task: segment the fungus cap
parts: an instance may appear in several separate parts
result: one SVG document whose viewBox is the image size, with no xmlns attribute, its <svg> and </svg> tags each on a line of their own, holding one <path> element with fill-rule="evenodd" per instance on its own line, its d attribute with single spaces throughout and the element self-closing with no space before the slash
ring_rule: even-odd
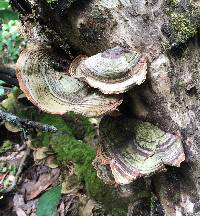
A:
<svg viewBox="0 0 200 216">
<path fill-rule="evenodd" d="M 147 67 L 147 58 L 136 51 L 125 49 L 120 47 L 116 47 L 106 51 L 87 58 L 86 56 L 78 56 L 72 63 L 69 71 L 71 75 L 75 77 L 83 80 L 87 82 L 91 86 L 98 89 L 105 94 L 117 94 L 122 93 L 128 90 L 135 85 L 140 85 L 146 79 Z"/>
<path fill-rule="evenodd" d="M 43 111 L 55 114 L 63 114 L 67 112 L 72 111 L 82 114 L 89 117 L 94 116 L 100 116 L 115 109 L 122 101 L 121 97 L 114 95 L 106 96 L 101 93 L 97 91 L 92 91 L 85 83 L 67 75 L 65 72 L 58 72 L 53 68 L 52 63 L 54 59 L 50 50 L 42 45 L 35 45 L 26 49 L 21 53 L 19 57 L 16 65 L 17 75 L 19 82 L 20 87 L 30 101 L 35 105 L 39 107 Z"/>
<path fill-rule="evenodd" d="M 180 166 L 180 164 L 185 158 L 182 142 L 180 137 L 165 132 L 148 122 L 144 122 L 133 119 L 122 117 L 113 117 L 105 116 L 101 121 L 99 130 L 100 138 L 100 143 L 97 148 L 97 155 L 96 159 L 101 164 L 107 167 L 109 166 L 116 183 L 121 184 L 128 184 L 140 177 L 152 175 L 153 173 L 165 170 L 165 165 L 176 166 Z M 104 173 L 101 177 L 106 176 Z"/>
</svg>

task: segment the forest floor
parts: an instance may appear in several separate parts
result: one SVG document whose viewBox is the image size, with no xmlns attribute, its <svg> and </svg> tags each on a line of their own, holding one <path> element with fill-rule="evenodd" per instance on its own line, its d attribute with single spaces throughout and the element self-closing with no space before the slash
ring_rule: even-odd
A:
<svg viewBox="0 0 200 216">
<path fill-rule="evenodd" d="M 22 119 L 26 118 L 38 122 L 55 126 L 58 130 L 55 132 L 43 132 L 35 128 L 27 127 L 23 125 L 16 126 L 11 123 L 4 120 L 0 121 L 0 191 L 1 195 L 0 204 L 0 215 L 4 215 L 31 216 L 35 215 L 40 216 L 49 216 L 52 212 L 57 211 L 57 215 L 80 215 L 87 216 L 95 214 L 100 215 L 126 215 L 128 206 L 127 200 L 121 199 L 113 187 L 112 188 L 106 185 L 96 176 L 96 172 L 91 163 L 95 157 L 95 145 L 97 141 L 96 128 L 98 123 L 97 119 L 88 119 L 72 113 L 62 116 L 45 114 L 37 109 L 30 103 L 19 89 L 4 83 L 2 86 L 5 90 L 0 102 L 1 110 L 15 115 Z M 57 197 L 52 200 L 51 197 Z"/>
</svg>

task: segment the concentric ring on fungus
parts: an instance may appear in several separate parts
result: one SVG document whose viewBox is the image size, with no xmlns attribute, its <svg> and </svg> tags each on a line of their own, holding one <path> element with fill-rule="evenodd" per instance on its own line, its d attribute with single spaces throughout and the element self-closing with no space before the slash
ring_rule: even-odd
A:
<svg viewBox="0 0 200 216">
<path fill-rule="evenodd" d="M 143 122 L 135 119 L 127 118 L 122 116 L 116 117 L 105 116 L 101 121 L 99 127 L 100 143 L 97 148 L 97 155 L 93 165 L 100 164 L 94 167 L 97 169 L 97 175 L 106 182 L 108 177 L 104 180 L 104 176 L 111 176 L 101 172 L 107 172 L 109 166 L 116 183 L 124 185 L 129 183 L 142 176 L 148 176 L 160 171 L 165 170 L 165 165 L 176 166 L 180 166 L 180 163 L 185 160 L 184 151 L 180 137 L 167 133 L 161 130 L 148 122 Z M 105 166 L 104 170 L 100 165 Z M 100 166 L 102 170 L 98 170 Z"/>
<path fill-rule="evenodd" d="M 56 71 L 52 66 L 53 57 L 49 49 L 41 45 L 37 44 L 26 49 L 21 53 L 16 64 L 17 77 L 19 82 L 20 87 L 27 97 L 31 102 L 42 110 L 49 113 L 58 114 L 63 114 L 70 111 L 73 111 L 89 117 L 96 116 L 100 116 L 111 111 L 115 110 L 117 106 L 121 104 L 122 100 L 121 96 L 113 95 L 107 96 L 97 91 L 92 91 L 85 83 L 67 75 L 65 72 L 61 73 Z"/>
<path fill-rule="evenodd" d="M 83 56 L 81 55 L 74 59 L 72 63 L 69 71 L 71 75 L 77 78 L 85 81 L 91 86 L 98 89 L 105 94 L 118 94 L 127 91 L 135 85 L 139 85 L 146 80 L 147 66 L 147 60 L 146 56 L 142 55 L 136 51 L 126 49 L 119 47 L 114 47 L 116 48 L 109 49 L 102 53 L 99 53 L 93 56 L 89 57 Z"/>
</svg>

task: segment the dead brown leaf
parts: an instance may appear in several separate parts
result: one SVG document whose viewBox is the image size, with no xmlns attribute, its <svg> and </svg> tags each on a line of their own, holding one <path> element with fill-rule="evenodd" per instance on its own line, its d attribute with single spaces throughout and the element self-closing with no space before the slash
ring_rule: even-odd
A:
<svg viewBox="0 0 200 216">
<path fill-rule="evenodd" d="M 88 197 L 84 195 L 85 196 L 81 196 L 79 197 L 80 199 L 80 205 L 79 212 L 79 216 L 91 216 L 96 215 L 103 216 L 104 214 L 104 210 L 102 206 L 98 203 Z"/>
<path fill-rule="evenodd" d="M 76 216 L 78 212 L 79 208 L 79 197 L 77 195 L 73 194 L 67 194 L 63 196 L 62 195 L 61 203 L 59 207 L 58 212 L 56 216 Z"/>
<path fill-rule="evenodd" d="M 46 190 L 50 185 L 54 185 L 58 180 L 58 178 L 60 174 L 60 170 L 58 169 L 52 169 L 48 168 L 48 172 L 40 173 L 36 173 L 40 175 L 39 176 L 38 178 L 34 178 L 34 175 L 33 177 L 31 181 L 30 182 L 27 178 L 25 181 L 23 185 L 22 186 L 22 190 L 24 193 L 26 202 L 27 200 L 31 200 L 35 198 L 42 192 Z"/>
<path fill-rule="evenodd" d="M 48 167 L 53 169 L 58 167 L 58 163 L 57 165 L 56 160 L 54 156 L 49 156 L 46 161 L 46 166 L 48 166 Z"/>
<path fill-rule="evenodd" d="M 16 211 L 17 216 L 27 216 L 25 212 L 20 208 L 17 208 Z"/>
<path fill-rule="evenodd" d="M 33 152 L 34 160 L 34 161 L 39 160 L 41 160 L 47 157 L 46 151 L 47 153 L 48 149 L 47 147 L 41 147 L 43 148 L 38 148 Z"/>
<path fill-rule="evenodd" d="M 33 216 L 37 215 L 35 214 L 37 199 L 29 201 L 25 203 L 23 195 L 17 193 L 14 195 L 13 202 L 13 209 L 17 214 L 17 210 L 20 209 L 27 215 L 25 216 Z M 20 213 L 19 216 L 21 216 Z"/>
</svg>

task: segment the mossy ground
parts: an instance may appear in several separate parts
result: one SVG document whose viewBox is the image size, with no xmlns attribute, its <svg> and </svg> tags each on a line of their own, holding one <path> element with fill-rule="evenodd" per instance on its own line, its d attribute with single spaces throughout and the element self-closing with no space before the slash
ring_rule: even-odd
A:
<svg viewBox="0 0 200 216">
<path fill-rule="evenodd" d="M 64 120 L 62 116 L 45 114 L 41 117 L 40 122 L 53 125 L 58 128 L 58 132 L 54 133 L 42 133 L 38 136 L 34 142 L 34 145 L 39 146 L 45 146 L 50 148 L 56 153 L 58 162 L 62 165 L 66 165 L 70 161 L 75 161 L 77 174 L 81 181 L 85 182 L 86 187 L 89 193 L 96 196 L 98 192 L 98 185 L 101 184 L 100 180 L 97 178 L 95 173 L 91 164 L 93 159 L 95 158 L 95 149 L 81 140 L 77 140 L 74 134 L 76 134 L 75 127 L 70 127 Z M 87 125 L 87 122 L 84 122 L 85 128 L 85 136 L 91 136 L 92 131 L 89 125 Z"/>
<path fill-rule="evenodd" d="M 87 118 L 71 113 L 61 116 L 42 113 L 35 108 L 23 98 L 19 99 L 19 96 L 23 93 L 18 89 L 14 89 L 14 91 L 8 95 L 8 98 L 1 105 L 8 111 L 20 117 L 26 118 L 38 121 L 42 123 L 53 125 L 59 130 L 56 133 L 38 132 L 33 139 L 33 147 L 41 147 L 45 146 L 52 150 L 55 153 L 57 161 L 60 167 L 65 167 L 69 161 L 73 161 L 75 164 L 76 174 L 80 182 L 85 185 L 85 189 L 90 196 L 97 201 L 103 204 L 106 210 L 106 215 L 121 216 L 125 216 L 127 213 L 128 203 L 126 199 L 120 198 L 115 189 L 114 188 L 104 184 L 96 175 L 96 171 L 92 165 L 92 161 L 94 160 L 96 153 L 95 147 L 93 141 L 96 135 L 95 129 L 94 127 Z"/>
<path fill-rule="evenodd" d="M 115 190 L 107 185 L 106 185 L 97 177 L 96 172 L 92 165 L 92 161 L 94 160 L 95 156 L 95 149 L 91 143 L 87 143 L 82 140 L 84 140 L 92 140 L 92 136 L 94 138 L 95 134 L 95 130 L 88 120 L 88 119 L 78 116 L 74 114 L 69 114 L 67 119 L 79 119 L 79 125 L 72 125 L 71 126 L 72 122 L 66 122 L 63 116 L 43 114 L 40 120 L 40 122 L 53 125 L 58 128 L 58 132 L 54 133 L 40 133 L 38 137 L 34 140 L 34 146 L 46 146 L 52 149 L 56 154 L 57 159 L 60 165 L 64 166 L 70 161 L 75 162 L 76 173 L 78 177 L 80 182 L 84 184 L 87 192 L 97 201 L 101 202 L 109 211 L 112 215 L 119 215 L 121 216 L 126 215 L 127 209 L 127 205 L 126 201 L 122 201 L 118 196 Z M 81 130 L 82 138 L 81 140 L 76 139 L 77 133 L 79 137 L 80 135 L 78 131 L 80 126 Z"/>
</svg>

